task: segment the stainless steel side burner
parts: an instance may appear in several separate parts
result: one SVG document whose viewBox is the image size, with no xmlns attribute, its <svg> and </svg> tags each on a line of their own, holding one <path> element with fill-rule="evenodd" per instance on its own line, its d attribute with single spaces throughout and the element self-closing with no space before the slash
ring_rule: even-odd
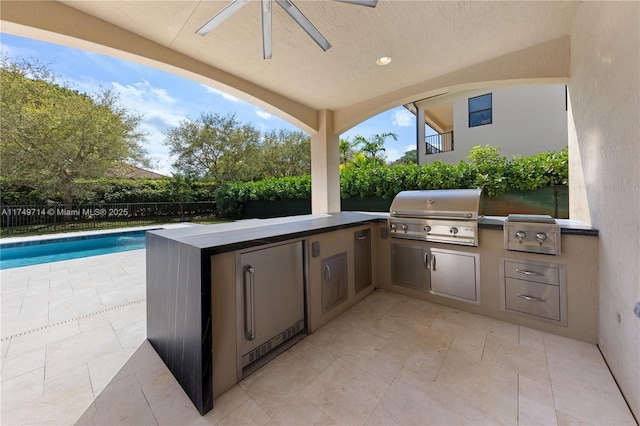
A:
<svg viewBox="0 0 640 426">
<path fill-rule="evenodd" d="M 552 217 L 548 215 L 509 214 L 504 224 L 504 248 L 507 250 L 554 255 L 561 255 L 561 232 L 560 227 Z"/>
</svg>

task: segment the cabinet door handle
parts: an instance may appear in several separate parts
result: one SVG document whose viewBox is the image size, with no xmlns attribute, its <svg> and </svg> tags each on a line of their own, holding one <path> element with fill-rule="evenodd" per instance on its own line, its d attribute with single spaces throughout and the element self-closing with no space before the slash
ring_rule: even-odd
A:
<svg viewBox="0 0 640 426">
<path fill-rule="evenodd" d="M 528 295 L 520 294 L 516 294 L 516 296 L 529 301 L 540 302 L 546 302 L 544 299 Z"/>
<path fill-rule="evenodd" d="M 245 304 L 244 308 L 245 312 L 245 335 L 247 339 L 251 341 L 255 340 L 255 271 L 253 267 L 249 265 L 245 266 L 244 283 L 244 300 Z M 249 278 L 247 281 L 247 273 Z"/>
<path fill-rule="evenodd" d="M 534 271 L 516 269 L 516 272 L 519 273 L 526 275 L 539 276 L 544 276 L 544 274 Z"/>
<path fill-rule="evenodd" d="M 365 240 L 366 238 L 366 236 L 364 235 L 360 235 L 362 236 L 358 236 L 357 239 L 360 240 Z"/>
<path fill-rule="evenodd" d="M 432 254 L 432 271 L 436 271 L 436 258 L 435 254 Z"/>
<path fill-rule="evenodd" d="M 324 272 L 324 277 L 326 282 L 329 282 L 331 277 L 330 265 L 325 265 Z"/>
<path fill-rule="evenodd" d="M 428 252 L 425 252 L 424 255 L 424 264 L 426 269 L 428 269 L 430 268 L 430 264 L 428 258 Z"/>
</svg>

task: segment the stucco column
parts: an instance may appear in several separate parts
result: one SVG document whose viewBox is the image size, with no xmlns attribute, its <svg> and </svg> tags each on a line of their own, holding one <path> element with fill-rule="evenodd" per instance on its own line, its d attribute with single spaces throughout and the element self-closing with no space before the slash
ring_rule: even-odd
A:
<svg viewBox="0 0 640 426">
<path fill-rule="evenodd" d="M 426 147 L 425 140 L 426 134 L 425 113 L 425 109 L 424 105 L 418 105 L 416 111 L 416 117 L 417 151 L 417 161 L 420 166 L 426 163 Z"/>
<path fill-rule="evenodd" d="M 333 132 L 333 112 L 329 110 L 323 110 L 318 112 L 318 125 L 319 131 L 311 136 L 311 170 L 312 186 L 311 190 L 312 204 L 312 213 L 331 213 L 340 211 L 340 191 L 339 168 L 339 137 Z"/>
</svg>

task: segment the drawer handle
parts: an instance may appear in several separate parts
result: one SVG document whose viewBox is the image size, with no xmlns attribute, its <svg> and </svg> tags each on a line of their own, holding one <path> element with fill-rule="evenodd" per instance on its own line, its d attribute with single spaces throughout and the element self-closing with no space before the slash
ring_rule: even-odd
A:
<svg viewBox="0 0 640 426">
<path fill-rule="evenodd" d="M 534 271 L 516 269 L 516 272 L 519 273 L 526 275 L 540 276 L 544 276 L 544 274 Z"/>
<path fill-rule="evenodd" d="M 516 294 L 516 296 L 529 301 L 540 302 L 545 302 L 545 300 L 540 298 L 528 295 L 520 294 Z"/>
</svg>

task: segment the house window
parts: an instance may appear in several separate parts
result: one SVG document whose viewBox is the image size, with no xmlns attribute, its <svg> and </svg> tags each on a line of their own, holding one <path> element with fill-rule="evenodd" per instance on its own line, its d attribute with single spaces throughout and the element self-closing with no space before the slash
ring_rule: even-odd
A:
<svg viewBox="0 0 640 426">
<path fill-rule="evenodd" d="M 474 127 L 493 123 L 492 122 L 492 93 L 482 95 L 468 99 L 469 121 L 469 127 Z"/>
</svg>

